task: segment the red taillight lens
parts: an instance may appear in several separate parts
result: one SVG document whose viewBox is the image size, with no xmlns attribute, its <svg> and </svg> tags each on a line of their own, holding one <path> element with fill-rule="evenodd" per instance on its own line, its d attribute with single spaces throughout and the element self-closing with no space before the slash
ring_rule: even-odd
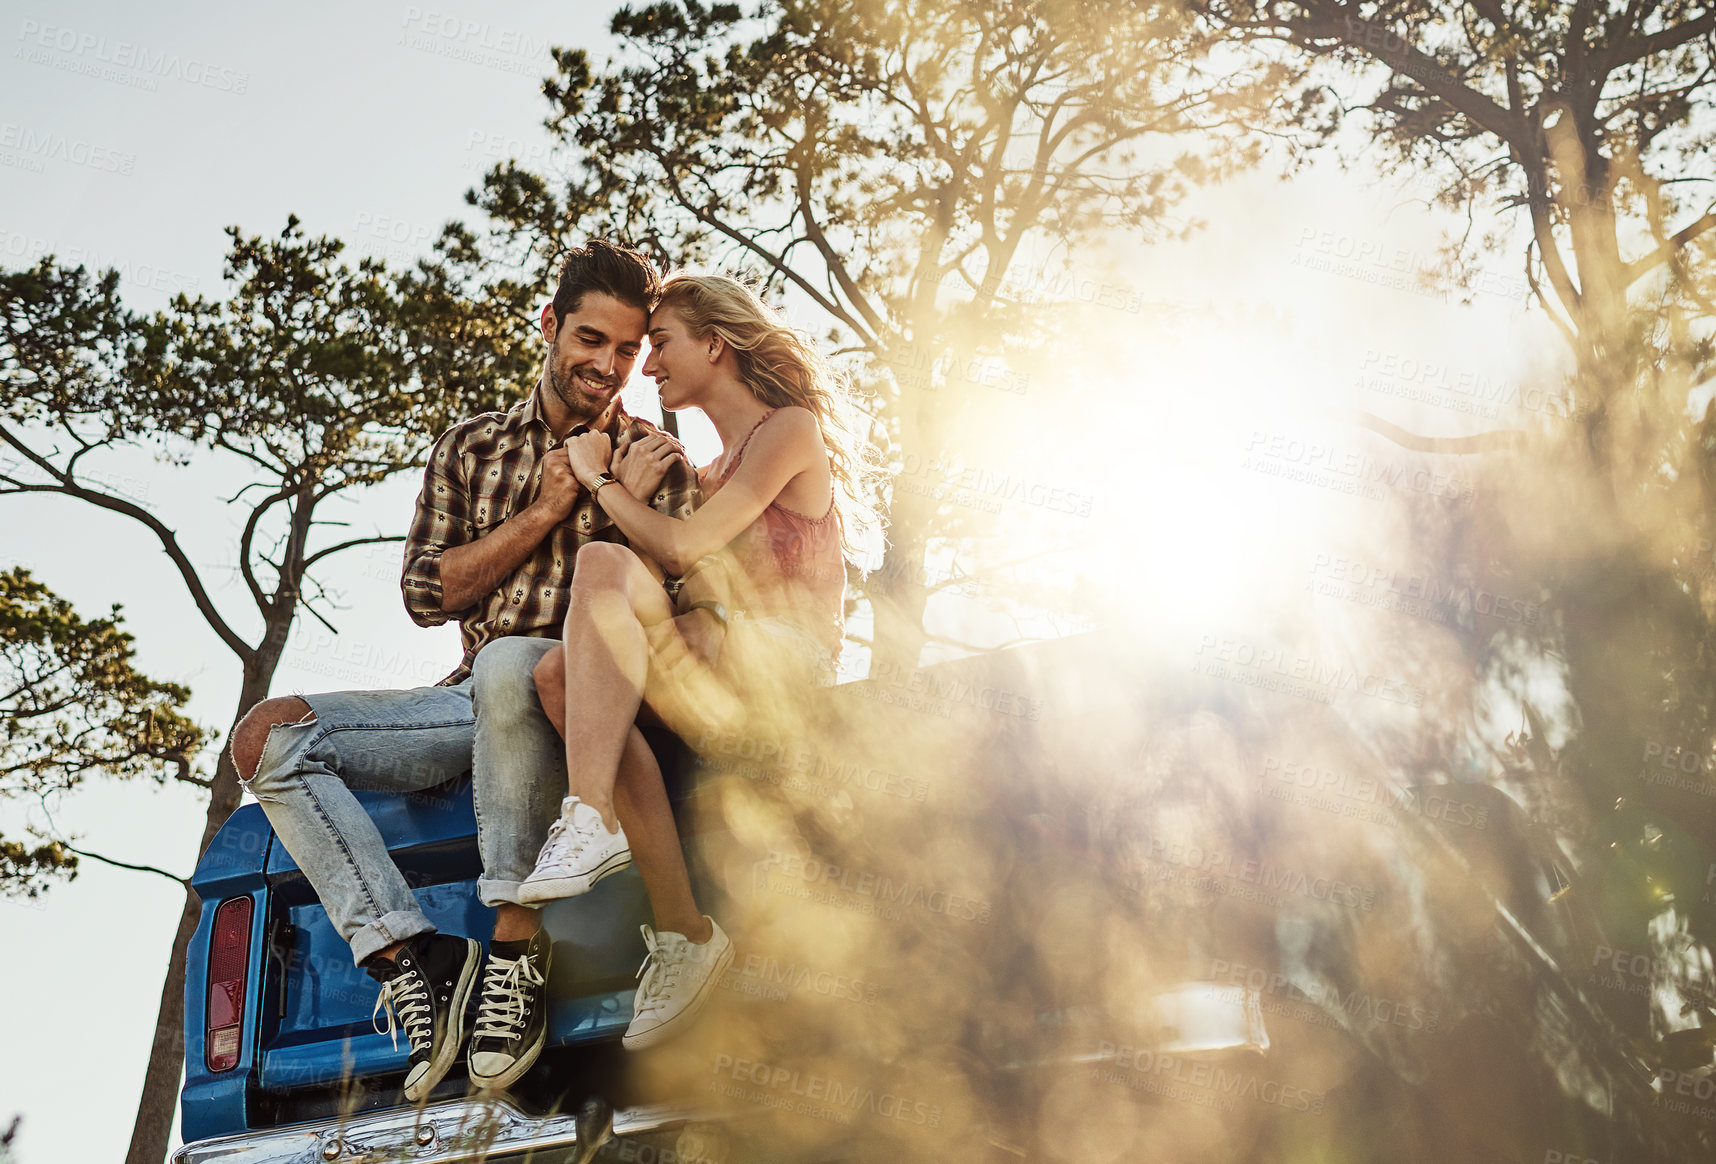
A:
<svg viewBox="0 0 1716 1164">
<path fill-rule="evenodd" d="M 248 966 L 253 903 L 250 897 L 239 897 L 222 902 L 215 914 L 209 951 L 205 1038 L 205 1056 L 209 1070 L 218 1072 L 232 1069 L 238 1063 L 240 1039 L 244 1017 L 245 989 Z"/>
</svg>

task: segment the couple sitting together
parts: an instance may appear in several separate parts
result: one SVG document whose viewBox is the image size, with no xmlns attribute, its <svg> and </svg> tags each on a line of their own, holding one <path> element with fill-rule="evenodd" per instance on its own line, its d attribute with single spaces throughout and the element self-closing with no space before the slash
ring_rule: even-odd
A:
<svg viewBox="0 0 1716 1164">
<path fill-rule="evenodd" d="M 845 576 L 842 499 L 856 500 L 859 457 L 836 385 L 813 346 L 736 280 L 679 274 L 662 282 L 646 259 L 626 248 L 595 240 L 566 257 L 554 299 L 540 317 L 547 353 L 539 384 L 511 409 L 455 423 L 433 446 L 407 544 L 401 588 L 412 619 L 424 626 L 459 620 L 464 650 L 462 665 L 436 687 L 271 698 L 258 704 L 235 729 L 231 749 L 238 771 L 363 968 L 379 982 L 389 1032 L 402 1027 L 411 1048 L 404 1098 L 420 1102 L 448 1072 L 465 1044 L 467 1000 L 480 992 L 467 1063 L 475 1087 L 507 1088 L 530 1068 L 545 1042 L 550 943 L 539 922 L 542 903 L 588 891 L 599 879 L 634 863 L 648 892 L 656 927 L 643 930 L 649 954 L 624 1046 L 649 1047 L 688 1025 L 733 957 L 729 937 L 696 905 L 660 768 L 637 723 L 653 715 L 683 734 L 729 709 L 830 681 L 841 638 Z M 481 860 L 480 900 L 497 911 L 486 962 L 477 939 L 437 934 L 351 789 L 410 791 L 437 786 L 471 772 Z M 645 342 L 663 410 L 702 409 L 721 438 L 722 455 L 698 471 L 671 437 L 623 412 L 619 397 Z"/>
</svg>

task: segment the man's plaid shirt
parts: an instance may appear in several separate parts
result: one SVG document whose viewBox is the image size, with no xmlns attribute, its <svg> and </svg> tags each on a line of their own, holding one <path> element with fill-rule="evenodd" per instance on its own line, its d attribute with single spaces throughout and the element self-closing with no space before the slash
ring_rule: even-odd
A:
<svg viewBox="0 0 1716 1164">
<path fill-rule="evenodd" d="M 481 539 L 533 502 L 539 493 L 542 458 L 563 444 L 551 434 L 539 407 L 538 390 L 504 413 L 488 413 L 454 424 L 432 447 L 405 550 L 401 585 L 407 611 L 419 626 L 436 626 L 455 616 L 460 622 L 464 653 L 460 665 L 440 683 L 445 686 L 466 679 L 478 650 L 492 639 L 512 635 L 558 638 L 569 607 L 572 571 L 577 550 L 590 541 L 625 542 L 611 518 L 582 490 L 571 515 L 477 606 L 450 614 L 442 610 L 441 557 L 445 550 Z M 682 459 L 676 459 L 651 502 L 656 510 L 682 520 L 691 514 L 701 499 L 695 470 Z M 657 430 L 619 410 L 607 432 L 618 440 L 639 439 Z"/>
</svg>

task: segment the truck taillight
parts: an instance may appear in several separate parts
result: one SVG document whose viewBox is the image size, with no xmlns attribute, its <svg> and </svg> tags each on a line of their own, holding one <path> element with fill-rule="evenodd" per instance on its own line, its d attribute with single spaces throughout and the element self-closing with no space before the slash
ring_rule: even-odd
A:
<svg viewBox="0 0 1716 1164">
<path fill-rule="evenodd" d="M 252 916 L 252 898 L 238 897 L 223 902 L 216 910 L 209 951 L 205 1038 L 206 1063 L 211 1072 L 230 1071 L 238 1062 L 244 1014 Z"/>
</svg>

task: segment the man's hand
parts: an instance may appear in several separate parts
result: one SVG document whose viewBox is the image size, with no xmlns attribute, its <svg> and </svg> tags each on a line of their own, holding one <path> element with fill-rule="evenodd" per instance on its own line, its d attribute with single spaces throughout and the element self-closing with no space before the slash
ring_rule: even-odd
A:
<svg viewBox="0 0 1716 1164">
<path fill-rule="evenodd" d="M 572 513 L 581 489 L 563 448 L 548 452 L 542 459 L 540 483 L 536 499 L 478 540 L 445 549 L 441 558 L 442 611 L 452 618 L 480 604 Z"/>
<path fill-rule="evenodd" d="M 574 508 L 581 488 L 573 472 L 565 447 L 549 452 L 543 460 L 541 482 L 535 505 L 540 505 L 559 522 L 569 517 Z"/>
<path fill-rule="evenodd" d="M 675 458 L 684 455 L 681 446 L 665 433 L 656 432 L 640 440 L 622 443 L 615 450 L 608 470 L 633 497 L 648 503 L 665 477 Z"/>
<path fill-rule="evenodd" d="M 612 447 L 610 439 L 606 433 L 591 430 L 570 438 L 564 446 L 573 472 L 580 483 L 587 487 L 590 481 L 606 472 L 611 459 Z"/>
</svg>

